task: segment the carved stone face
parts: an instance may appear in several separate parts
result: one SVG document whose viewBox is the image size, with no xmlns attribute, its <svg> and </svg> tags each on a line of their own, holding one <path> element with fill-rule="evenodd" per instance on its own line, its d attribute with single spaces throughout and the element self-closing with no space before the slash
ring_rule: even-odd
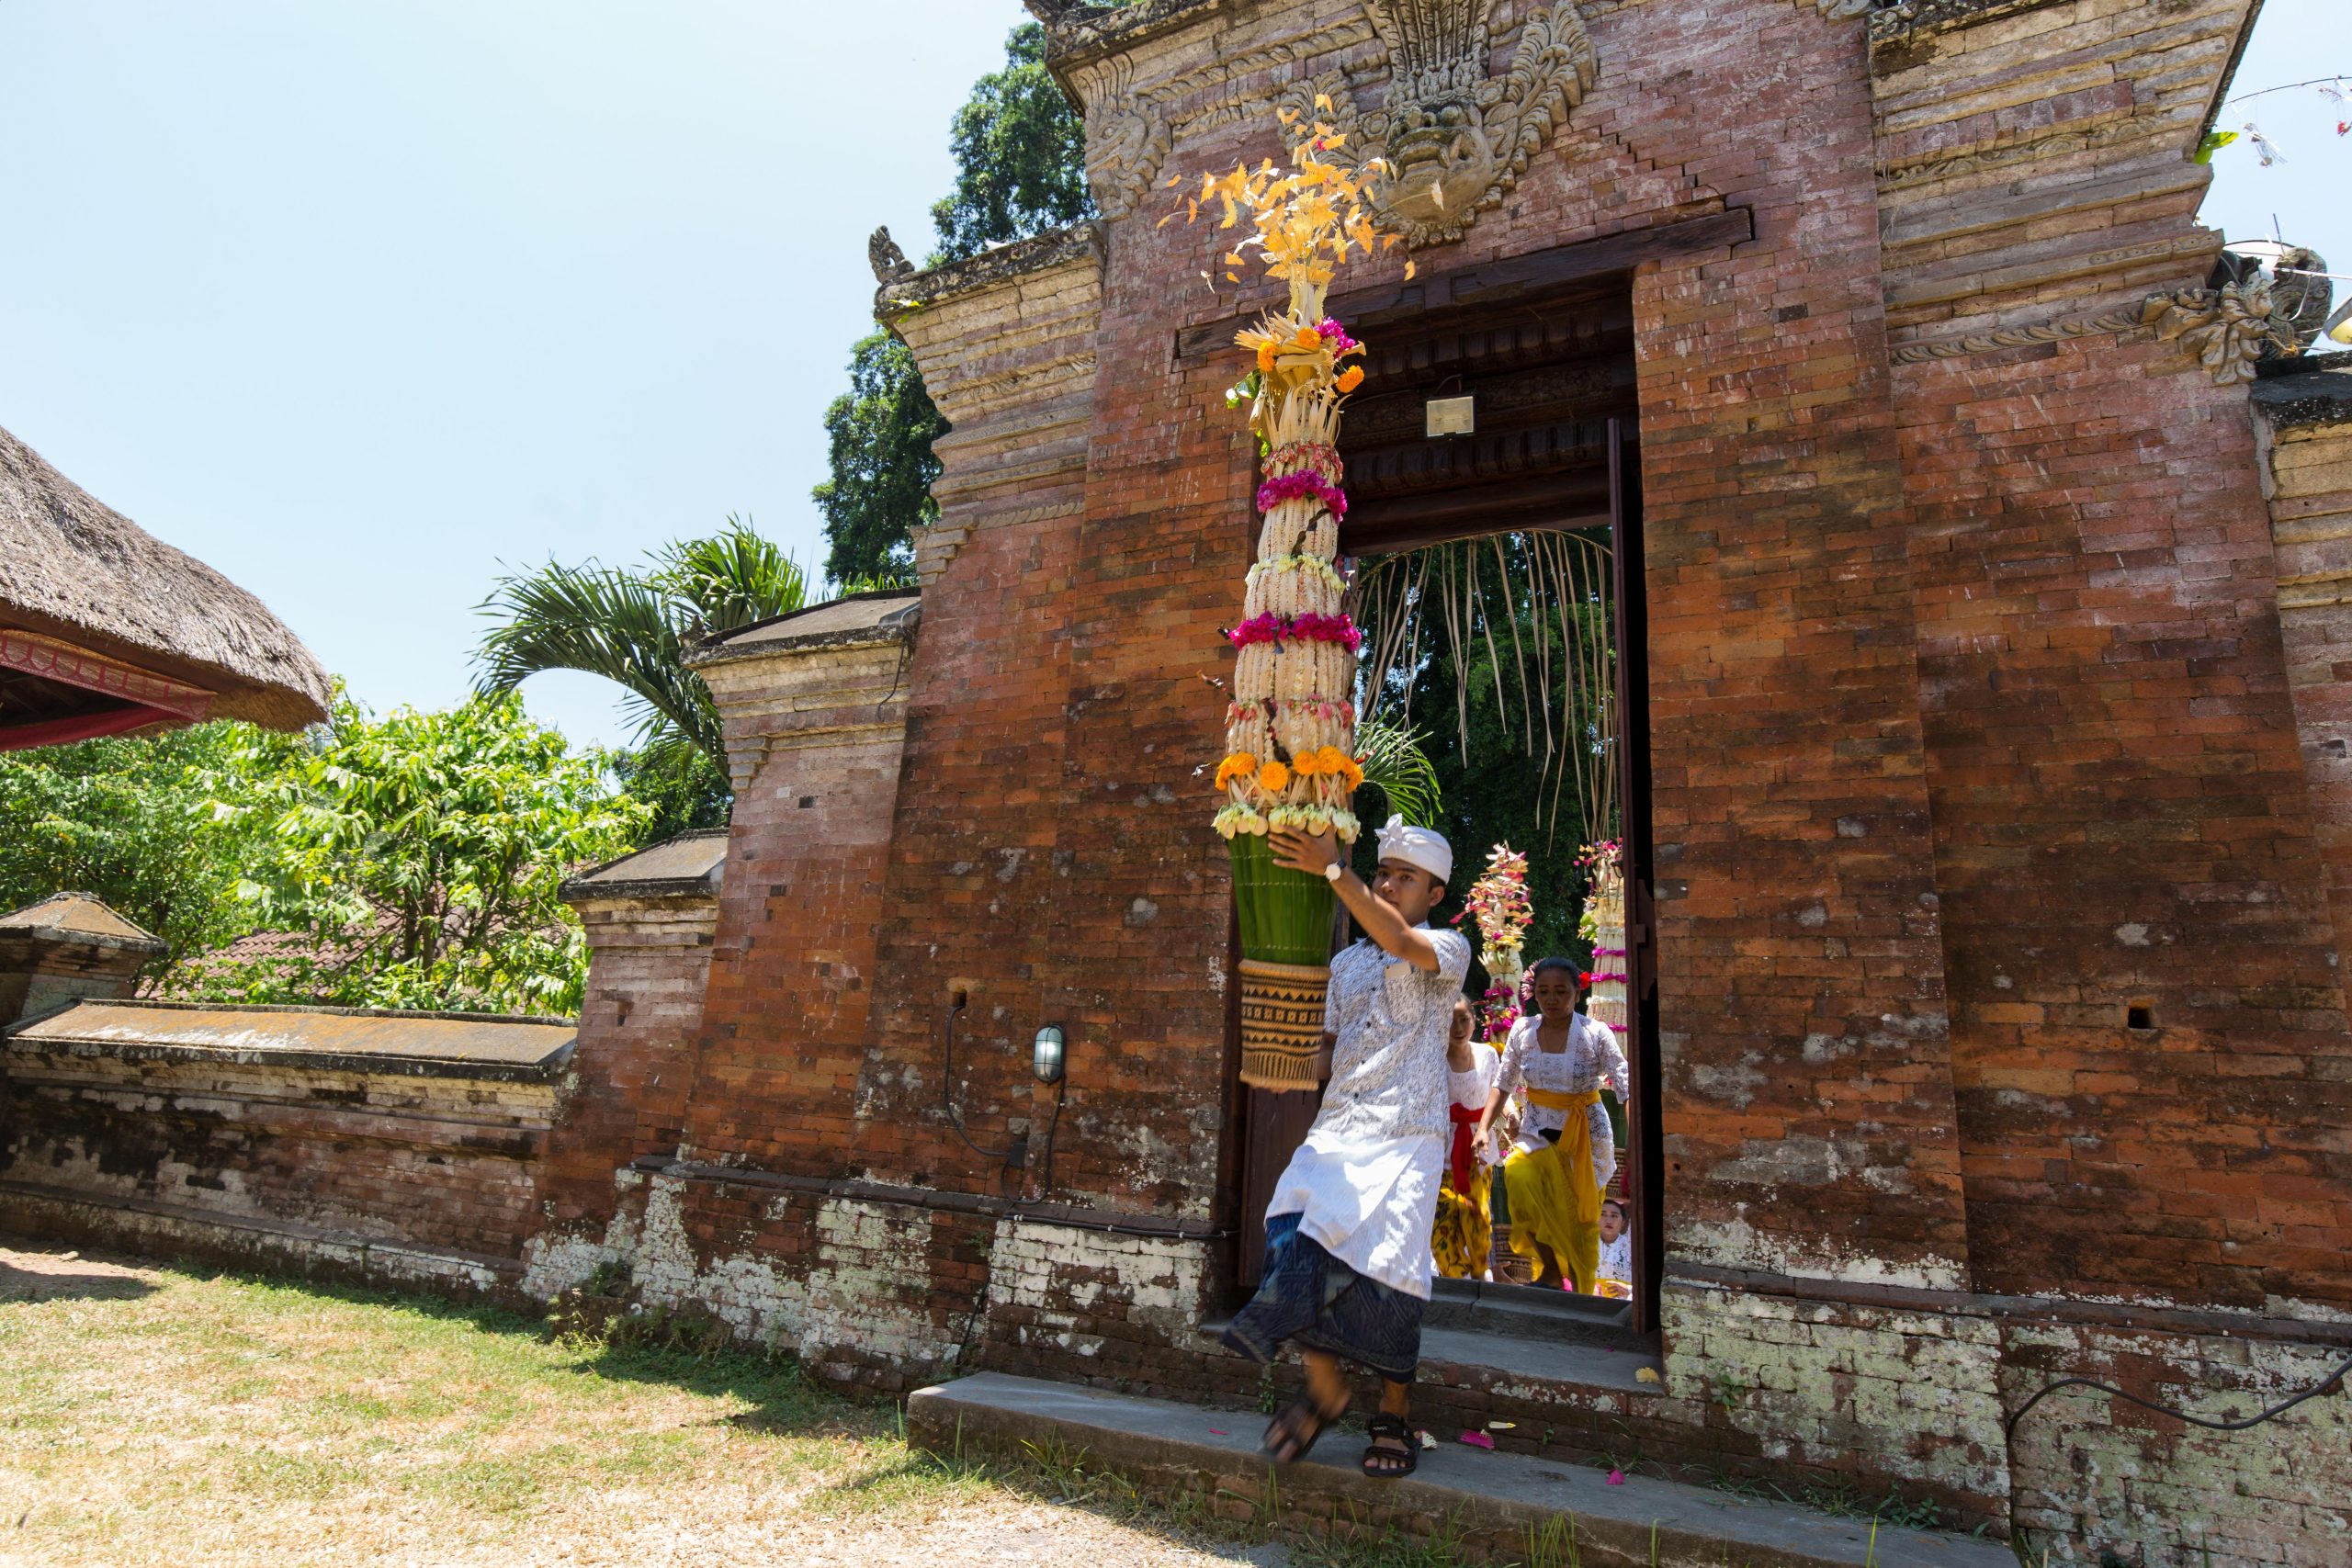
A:
<svg viewBox="0 0 2352 1568">
<path fill-rule="evenodd" d="M 1383 195 L 1383 205 L 1395 215 L 1422 224 L 1458 224 L 1493 185 L 1500 164 L 1486 128 L 1484 114 L 1475 98 L 1465 94 L 1449 94 L 1410 104 L 1396 116 L 1386 150 L 1395 173 Z"/>
</svg>

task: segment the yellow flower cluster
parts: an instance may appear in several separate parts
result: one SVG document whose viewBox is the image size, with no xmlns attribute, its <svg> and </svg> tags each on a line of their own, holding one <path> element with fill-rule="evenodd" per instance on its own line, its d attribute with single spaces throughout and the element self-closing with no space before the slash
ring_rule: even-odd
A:
<svg viewBox="0 0 2352 1568">
<path fill-rule="evenodd" d="M 1363 783 L 1363 772 L 1358 761 L 1339 747 L 1326 746 L 1316 750 L 1301 752 L 1293 759 L 1292 771 L 1301 777 L 1322 776 L 1343 782 L 1351 793 Z"/>
</svg>

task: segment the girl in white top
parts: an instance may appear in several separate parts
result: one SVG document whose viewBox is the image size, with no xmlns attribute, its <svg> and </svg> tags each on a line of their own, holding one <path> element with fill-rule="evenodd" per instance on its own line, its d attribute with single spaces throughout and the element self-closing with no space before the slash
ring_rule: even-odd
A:
<svg viewBox="0 0 2352 1568">
<path fill-rule="evenodd" d="M 1613 1089 L 1622 1101 L 1629 1098 L 1629 1067 L 1612 1031 L 1578 1011 L 1569 1013 L 1565 1045 L 1545 1049 L 1542 1015 L 1529 1014 L 1515 1022 L 1503 1049 L 1496 1088 L 1507 1097 L 1525 1087 L 1567 1095 L 1581 1095 L 1605 1086 Z M 1607 1189 L 1616 1168 L 1612 1129 L 1605 1106 L 1596 1101 L 1581 1111 L 1589 1125 L 1596 1188 Z M 1523 1113 L 1517 1147 L 1532 1153 L 1556 1140 L 1544 1135 L 1564 1130 L 1569 1111 L 1530 1103 Z"/>
<path fill-rule="evenodd" d="M 1612 1031 L 1577 1011 L 1578 973 L 1567 961 L 1555 957 L 1541 960 L 1532 970 L 1535 1010 L 1514 1026 L 1504 1048 L 1498 1077 L 1477 1134 L 1483 1137 L 1512 1094 L 1524 1089 L 1527 1103 L 1520 1139 L 1503 1167 L 1511 1215 L 1510 1248 L 1535 1264 L 1538 1278 L 1556 1277 L 1566 1290 L 1596 1291 L 1600 1191 L 1615 1172 L 1613 1135 L 1599 1090 L 1610 1084 L 1630 1106 L 1630 1071 Z"/>
</svg>

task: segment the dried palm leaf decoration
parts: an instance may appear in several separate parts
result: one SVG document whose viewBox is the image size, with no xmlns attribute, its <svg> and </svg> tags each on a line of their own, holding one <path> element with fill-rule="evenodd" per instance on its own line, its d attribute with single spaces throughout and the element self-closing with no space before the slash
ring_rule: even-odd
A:
<svg viewBox="0 0 2352 1568">
<path fill-rule="evenodd" d="M 1215 775 L 1224 803 L 1213 824 L 1229 844 L 1242 933 L 1243 1082 L 1270 1089 L 1313 1089 L 1334 902 L 1328 882 L 1274 865 L 1266 839 L 1275 828 L 1334 833 L 1352 844 L 1360 828 L 1349 807 L 1365 772 L 1355 752 L 1357 660 L 1363 638 L 1345 610 L 1346 585 L 1334 561 L 1346 502 L 1337 442 L 1344 400 L 1363 382 L 1362 348 L 1325 310 L 1336 270 L 1351 256 L 1369 257 L 1396 243 L 1375 230 L 1365 187 L 1386 172 L 1374 159 L 1352 170 L 1336 161 L 1346 140 L 1329 126 L 1283 114 L 1295 139 L 1287 171 L 1272 162 L 1205 177 L 1182 215 L 1196 221 L 1204 207 L 1221 211 L 1223 229 L 1250 228 L 1223 256 L 1231 280 L 1257 256 L 1269 276 L 1288 284 L 1287 303 L 1237 336 L 1255 366 L 1242 386 L 1265 457 L 1257 503 L 1264 520 L 1245 587 L 1242 620 L 1227 634 L 1238 652 L 1225 754 Z"/>
</svg>

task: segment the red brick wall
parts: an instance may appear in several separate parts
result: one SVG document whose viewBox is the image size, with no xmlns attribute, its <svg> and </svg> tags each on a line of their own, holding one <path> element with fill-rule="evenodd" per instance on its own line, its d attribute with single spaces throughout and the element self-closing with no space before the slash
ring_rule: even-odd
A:
<svg viewBox="0 0 2352 1568">
<path fill-rule="evenodd" d="M 704 674 L 725 710 L 738 789 L 696 1066 L 682 1151 L 694 1159 L 750 1163 L 798 1175 L 838 1175 L 860 1161 L 855 1119 L 876 963 L 876 927 L 885 911 L 883 881 L 899 783 L 909 649 L 895 637 L 854 648 L 764 654 L 707 668 Z"/>
<path fill-rule="evenodd" d="M 541 1179 L 542 1250 L 558 1237 L 600 1239 L 616 1211 L 616 1171 L 642 1156 L 673 1157 L 685 1135 L 685 1105 L 697 1069 L 699 1037 L 717 912 L 715 891 L 687 896 L 582 898 L 574 905 L 591 943 L 592 964 L 581 1015 L 579 1037 Z"/>
<path fill-rule="evenodd" d="M 0 1168 L 0 1186 L 14 1195 L 134 1205 L 191 1218 L 214 1216 L 283 1232 L 288 1224 L 313 1233 L 450 1250 L 512 1262 L 539 1225 L 536 1183 L 556 1104 L 552 1084 L 206 1060 L 138 1060 L 82 1049 L 39 1052 L 21 1043 L 10 1049 L 1 1123 L 9 1134 Z"/>
<path fill-rule="evenodd" d="M 2352 1305 L 2340 1146 L 2352 1053 L 2279 637 L 2273 554 L 2243 388 L 2221 388 L 2173 348 L 2109 342 L 2060 345 L 1920 368 L 1904 378 L 1907 490 L 1917 507 L 1912 565 L 1920 589 L 1938 863 L 1956 1002 L 1956 1040 L 1975 1283 L 1993 1291 L 2058 1290 L 2246 1307 L 2297 1301 Z M 2132 1005 L 2150 1007 L 2154 1028 L 2127 1028 Z"/>
</svg>

